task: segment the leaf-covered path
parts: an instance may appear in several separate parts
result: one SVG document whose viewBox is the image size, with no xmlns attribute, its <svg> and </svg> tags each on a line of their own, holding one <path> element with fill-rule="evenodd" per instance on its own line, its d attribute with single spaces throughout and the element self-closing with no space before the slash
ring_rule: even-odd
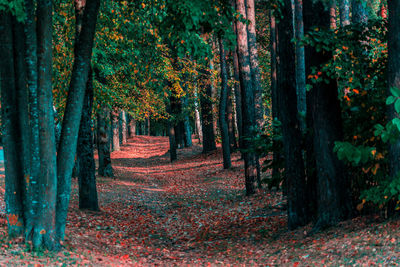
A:
<svg viewBox="0 0 400 267">
<path fill-rule="evenodd" d="M 243 167 L 238 152 L 233 157 L 233 169 L 223 171 L 220 151 L 207 155 L 201 154 L 201 146 L 179 150 L 178 155 L 179 160 L 171 164 L 169 159 L 167 138 L 139 136 L 132 139 L 118 152 L 113 152 L 112 157 L 116 179 L 97 177 L 101 212 L 78 211 L 77 184 L 75 180 L 67 228 L 67 238 L 64 251 L 54 255 L 38 253 L 34 256 L 26 251 L 20 240 L 7 241 L 5 237 L 5 220 L 3 215 L 1 222 L 1 237 L 0 265 L 42 264 L 51 265 L 74 264 L 96 266 L 143 266 L 188 264 L 197 266 L 210 265 L 277 265 L 292 266 L 354 264 L 388 264 L 399 262 L 400 244 L 399 223 L 395 221 L 378 223 L 376 218 L 358 218 L 311 237 L 305 236 L 311 226 L 291 232 L 286 231 L 286 213 L 280 209 L 282 198 L 279 192 L 262 191 L 255 196 L 245 198 L 243 187 Z"/>
</svg>

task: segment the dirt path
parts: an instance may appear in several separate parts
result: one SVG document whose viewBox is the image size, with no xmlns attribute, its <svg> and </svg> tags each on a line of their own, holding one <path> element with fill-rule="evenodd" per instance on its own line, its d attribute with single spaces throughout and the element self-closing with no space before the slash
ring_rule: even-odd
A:
<svg viewBox="0 0 400 267">
<path fill-rule="evenodd" d="M 4 215 L 0 218 L 0 266 L 17 266 L 30 264 L 36 266 L 88 265 L 93 266 L 201 266 L 271 266 L 368 265 L 375 263 L 382 265 L 400 263 L 400 225 L 397 221 L 379 222 L 379 218 L 358 218 L 341 224 L 337 227 L 311 237 L 305 236 L 312 226 L 290 232 L 286 230 L 286 212 L 275 208 L 283 201 L 280 193 L 263 190 L 254 196 L 244 197 L 243 166 L 238 153 L 233 155 L 233 168 L 223 171 L 221 150 L 204 156 L 199 145 L 178 151 L 178 161 L 169 163 L 168 138 L 139 136 L 132 139 L 118 152 L 111 153 L 116 179 L 97 177 L 101 212 L 80 211 L 78 207 L 77 182 L 74 178 L 71 204 L 67 227 L 67 238 L 64 243 L 65 249 L 59 253 L 29 253 L 20 239 L 7 241 Z M 4 176 L 0 176 L 0 181 L 4 186 Z M 0 189 L 0 199 L 5 195 Z"/>
</svg>

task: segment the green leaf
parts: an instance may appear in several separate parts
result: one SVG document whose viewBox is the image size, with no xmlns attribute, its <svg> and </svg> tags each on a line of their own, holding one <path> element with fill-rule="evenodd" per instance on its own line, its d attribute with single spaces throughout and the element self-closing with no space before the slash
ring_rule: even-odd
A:
<svg viewBox="0 0 400 267">
<path fill-rule="evenodd" d="M 392 87 L 390 90 L 393 96 L 398 97 L 400 97 L 400 89 L 395 87 Z"/>
<path fill-rule="evenodd" d="M 386 105 L 390 105 L 394 103 L 395 102 L 397 98 L 393 96 L 389 96 L 386 101 Z"/>
<path fill-rule="evenodd" d="M 400 99 L 397 99 L 395 103 L 395 111 L 398 113 L 400 113 Z"/>
</svg>

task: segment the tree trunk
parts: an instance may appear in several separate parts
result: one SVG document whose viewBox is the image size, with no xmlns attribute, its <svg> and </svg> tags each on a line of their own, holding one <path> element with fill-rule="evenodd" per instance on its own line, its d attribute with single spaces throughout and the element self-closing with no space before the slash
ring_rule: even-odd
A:
<svg viewBox="0 0 400 267">
<path fill-rule="evenodd" d="M 335 224 L 341 220 L 347 218 L 350 210 L 349 181 L 344 170 L 344 166 L 333 151 L 334 142 L 342 139 L 342 127 L 341 112 L 338 97 L 338 92 L 336 80 L 330 78 L 327 83 L 320 83 L 314 84 L 310 93 L 312 94 L 311 110 L 313 122 L 314 140 L 314 150 L 316 161 L 316 167 L 318 198 L 318 215 L 316 224 L 313 230 L 318 230 Z M 316 28 L 323 29 L 328 29 L 330 26 L 329 11 L 326 10 L 322 2 L 315 2 L 312 0 L 304 0 L 304 21 L 305 31 L 310 31 Z M 315 48 L 308 46 L 306 49 L 306 72 L 307 76 L 311 74 L 312 68 L 320 68 L 333 58 L 332 53 L 321 51 L 317 52 Z"/>
<path fill-rule="evenodd" d="M 304 132 L 306 131 L 306 125 L 304 117 L 306 113 L 306 86 L 305 67 L 305 63 L 304 46 L 300 43 L 304 36 L 303 10 L 303 5 L 302 0 L 295 0 L 295 31 L 296 47 L 295 45 L 296 53 L 296 76 L 297 104 L 299 116 L 298 117 L 300 124 L 301 131 Z"/>
<path fill-rule="evenodd" d="M 351 21 L 353 24 L 364 23 L 364 24 L 368 22 L 368 16 L 366 3 L 363 2 L 365 1 L 359 0 L 352 0 L 351 4 L 352 6 L 352 16 Z"/>
<path fill-rule="evenodd" d="M 79 208 L 95 211 L 99 211 L 97 192 L 96 185 L 95 166 L 92 128 L 91 119 L 93 104 L 93 88 L 92 73 L 90 71 L 87 83 L 87 89 L 86 87 L 85 97 L 78 138 L 77 155 L 77 159 L 81 168 L 79 168 L 78 180 L 79 182 Z"/>
<path fill-rule="evenodd" d="M 285 161 L 285 177 L 287 194 L 288 210 L 288 228 L 292 230 L 308 223 L 308 218 L 306 198 L 306 186 L 303 157 L 302 158 L 301 133 L 297 116 L 296 77 L 295 58 L 295 48 L 292 39 L 293 34 L 292 19 L 292 9 L 290 0 L 285 0 L 282 12 L 283 17 L 279 22 L 277 27 L 279 38 L 278 51 L 277 88 L 281 119 Z"/>
<path fill-rule="evenodd" d="M 121 124 L 122 142 L 123 145 L 127 143 L 127 126 L 126 113 L 123 109 L 121 112 Z"/>
<path fill-rule="evenodd" d="M 130 115 L 127 116 L 129 117 L 128 132 L 129 138 L 134 138 L 132 137 L 136 136 L 136 120 Z"/>
<path fill-rule="evenodd" d="M 337 28 L 336 21 L 336 0 L 330 0 L 329 5 L 330 21 L 330 27 L 331 29 L 335 29 Z"/>
<path fill-rule="evenodd" d="M 111 117 L 112 133 L 112 151 L 119 151 L 120 149 L 120 135 L 119 118 L 119 114 L 118 109 L 114 109 L 111 113 Z"/>
<path fill-rule="evenodd" d="M 242 95 L 240 81 L 239 67 L 238 52 L 238 48 L 239 47 L 235 46 L 235 50 L 233 53 L 233 58 L 234 80 L 234 86 L 236 110 L 236 117 L 237 125 L 239 140 L 239 147 L 242 148 L 243 130 L 242 109 Z M 235 24 L 235 29 L 236 27 L 236 22 Z"/>
<path fill-rule="evenodd" d="M 202 85 L 204 89 L 200 96 L 201 114 L 202 118 L 201 123 L 202 121 L 203 145 L 203 153 L 207 153 L 216 150 L 216 146 L 215 141 L 213 116 L 212 103 L 212 93 L 211 74 L 209 70 L 204 66 L 205 69 L 201 69 L 201 75 Z"/>
<path fill-rule="evenodd" d="M 390 89 L 395 88 L 400 89 L 400 64 L 399 66 L 400 58 L 400 37 L 399 33 L 400 29 L 400 1 L 388 1 L 389 22 L 388 31 L 388 78 L 387 95 L 390 96 L 391 94 Z M 400 168 L 400 141 L 398 141 L 389 145 L 389 158 L 390 176 L 394 178 L 399 174 Z M 392 120 L 396 118 L 400 118 L 399 113 L 395 112 L 394 105 L 389 105 L 387 111 L 389 120 Z"/>
<path fill-rule="evenodd" d="M 169 140 L 170 148 L 170 161 L 172 162 L 176 160 L 177 160 L 177 154 L 176 147 L 177 149 L 176 141 L 174 123 L 174 119 L 173 106 L 174 98 L 172 95 L 170 98 L 170 102 L 171 103 L 167 104 L 167 109 L 168 115 L 169 113 L 171 117 L 168 120 L 168 124 L 167 122 Z"/>
<path fill-rule="evenodd" d="M 242 94 L 243 138 L 242 142 L 243 146 L 243 149 L 250 149 L 253 145 L 253 141 L 251 141 L 256 131 L 255 117 L 254 92 L 252 86 L 252 82 L 250 62 L 246 24 L 240 21 L 237 21 L 237 34 L 238 52 L 239 66 L 240 82 Z M 256 156 L 254 152 L 248 151 L 243 153 L 245 164 L 245 174 L 246 194 L 250 195 L 255 193 L 257 178 L 257 171 Z M 245 0 L 236 0 L 236 7 L 238 12 L 246 18 Z"/>
<path fill-rule="evenodd" d="M 38 96 L 39 118 L 39 129 L 40 135 L 39 139 L 40 153 L 40 173 L 39 180 L 38 201 L 39 208 L 37 213 L 38 219 L 34 228 L 32 241 L 35 248 L 39 247 L 43 245 L 51 250 L 56 246 L 55 227 L 54 223 L 56 216 L 57 175 L 56 145 L 55 143 L 54 118 L 52 88 L 52 53 L 52 0 L 39 0 L 37 7 L 37 28 L 38 50 Z"/>
<path fill-rule="evenodd" d="M 255 4 L 255 0 L 246 0 L 246 13 L 249 24 L 247 25 L 248 35 L 248 41 L 250 61 L 251 68 L 252 82 L 253 89 L 254 93 L 256 124 L 258 128 L 258 131 L 262 131 L 264 124 L 264 111 L 261 81 L 259 66 L 258 53 L 256 33 L 256 23 Z"/>
<path fill-rule="evenodd" d="M 110 110 L 102 108 L 104 109 L 99 110 L 97 116 L 97 135 L 98 133 L 97 142 L 99 163 L 98 174 L 105 177 L 113 177 L 113 171 L 111 163 L 110 148 L 110 142 L 111 144 L 110 137 Z"/>
<path fill-rule="evenodd" d="M 219 116 L 219 122 L 221 134 L 222 141 L 223 159 L 223 163 L 224 169 L 228 169 L 231 167 L 230 144 L 229 132 L 228 125 L 226 118 L 226 111 L 228 91 L 228 80 L 226 58 L 225 51 L 223 42 L 222 38 L 217 39 L 219 43 L 220 57 L 221 79 L 221 91 L 220 95 Z"/>
<path fill-rule="evenodd" d="M 188 105 L 187 100 L 187 96 L 186 96 L 182 99 L 183 109 L 183 110 L 185 114 L 184 119 L 184 129 L 185 129 L 184 133 L 185 139 L 185 147 L 190 147 L 193 145 L 192 142 L 192 131 L 191 129 L 189 116 L 187 110 L 188 107 L 186 106 Z"/>
<path fill-rule="evenodd" d="M 340 23 L 341 27 L 343 27 L 349 25 L 350 25 L 350 0 L 340 0 L 339 5 Z"/>
<path fill-rule="evenodd" d="M 94 0 L 86 2 L 82 23 L 82 28 L 80 36 L 75 45 L 74 63 L 66 107 L 63 120 L 60 144 L 57 155 L 57 168 L 58 172 L 57 179 L 58 182 L 57 187 L 57 207 L 56 226 L 57 236 L 60 240 L 64 240 L 66 221 L 68 210 L 71 186 L 71 177 L 76 149 L 79 129 L 86 87 L 90 65 L 98 12 L 100 4 L 100 0 Z"/>
<path fill-rule="evenodd" d="M 200 144 L 202 144 L 203 139 L 203 135 L 201 123 L 199 108 L 199 101 L 197 92 L 197 88 L 196 87 L 195 94 L 195 124 L 198 137 L 199 143 Z"/>
<path fill-rule="evenodd" d="M 238 148 L 236 140 L 235 129 L 235 123 L 234 116 L 235 116 L 233 108 L 233 102 L 232 95 L 233 91 L 232 88 L 228 88 L 227 97 L 226 117 L 226 118 L 228 125 L 229 138 L 230 148 L 231 152 L 237 149 Z"/>
<path fill-rule="evenodd" d="M 0 52 L 3 56 L 0 62 L 1 112 L 2 111 L 2 135 L 4 150 L 5 164 L 5 192 L 6 212 L 8 228 L 8 235 L 12 238 L 21 235 L 24 229 L 24 211 L 22 195 L 23 190 L 22 185 L 23 178 L 22 165 L 19 150 L 20 152 L 20 130 L 18 122 L 18 109 L 16 85 L 14 67 L 12 21 L 10 13 L 1 10 L 0 15 Z"/>
</svg>

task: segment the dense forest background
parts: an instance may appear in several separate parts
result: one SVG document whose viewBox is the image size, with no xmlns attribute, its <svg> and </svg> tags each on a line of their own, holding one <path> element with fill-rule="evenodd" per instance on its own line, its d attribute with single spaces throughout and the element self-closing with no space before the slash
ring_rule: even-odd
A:
<svg viewBox="0 0 400 267">
<path fill-rule="evenodd" d="M 6 217 L 9 237 L 22 237 L 35 249 L 59 250 L 64 242 L 73 176 L 78 178 L 79 209 L 94 211 L 101 210 L 95 177 L 116 177 L 111 152 L 122 150 L 134 136 L 168 136 L 169 144 L 168 155 L 171 162 L 178 162 L 181 149 L 201 145 L 203 154 L 215 156 L 216 151 L 222 150 L 220 161 L 224 170 L 234 169 L 231 159 L 239 152 L 244 165 L 240 172 L 243 194 L 250 197 L 268 192 L 282 197 L 282 209 L 287 210 L 286 229 L 294 230 L 311 224 L 310 236 L 351 218 L 376 214 L 383 218 L 392 218 L 400 207 L 400 25 L 400 2 L 396 0 L 235 0 L 172 1 L 168 0 L 129 1 L 0 0 L 0 67 L 2 143 L 4 152 Z"/>
</svg>

